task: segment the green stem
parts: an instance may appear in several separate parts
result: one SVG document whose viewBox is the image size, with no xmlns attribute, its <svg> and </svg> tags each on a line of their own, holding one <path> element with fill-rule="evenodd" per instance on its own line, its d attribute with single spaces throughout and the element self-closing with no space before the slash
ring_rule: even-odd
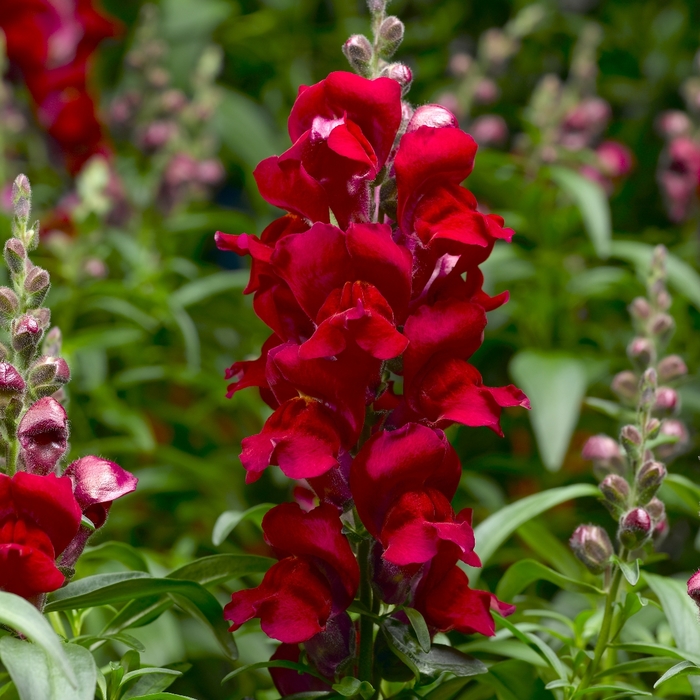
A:
<svg viewBox="0 0 700 700">
<path fill-rule="evenodd" d="M 620 567 L 616 565 L 612 578 L 611 584 L 606 598 L 603 621 L 596 645 L 594 651 L 594 657 L 590 662 L 579 686 L 576 692 L 579 692 L 589 686 L 593 677 L 597 670 L 603 655 L 608 647 L 610 640 L 610 635 L 614 614 L 617 599 L 622 578 L 622 572 Z M 623 549 L 619 554 L 621 562 L 626 560 L 627 552 Z"/>
<path fill-rule="evenodd" d="M 362 614 L 360 618 L 360 639 L 358 676 L 361 681 L 367 681 L 371 683 L 373 678 L 373 670 L 374 622 L 369 616 Z M 370 576 L 371 575 L 369 558 L 370 554 L 370 540 L 366 539 L 361 542 L 358 549 L 358 556 L 361 574 L 360 583 L 360 601 L 368 611 L 372 609 L 372 592 Z"/>
</svg>

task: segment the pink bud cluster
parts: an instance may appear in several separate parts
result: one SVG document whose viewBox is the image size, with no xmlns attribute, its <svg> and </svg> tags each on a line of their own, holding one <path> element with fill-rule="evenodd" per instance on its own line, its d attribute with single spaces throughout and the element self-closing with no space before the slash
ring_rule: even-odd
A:
<svg viewBox="0 0 700 700">
<path fill-rule="evenodd" d="M 45 594 L 59 588 L 72 574 L 74 565 L 92 533 L 105 524 L 112 501 L 136 489 L 136 478 L 116 464 L 97 456 L 85 456 L 65 466 L 63 460 L 68 448 L 69 426 L 67 414 L 61 403 L 71 373 L 66 361 L 60 357 L 61 335 L 57 328 L 49 329 L 50 310 L 41 306 L 50 284 L 48 272 L 32 264 L 26 252 L 37 244 L 39 233 L 36 227 L 28 228 L 31 192 L 27 178 L 21 174 L 12 186 L 15 213 L 14 234 L 5 244 L 4 257 L 10 272 L 12 287 L 0 287 L 0 324 L 9 335 L 10 345 L 0 345 L 0 420 L 5 438 L 1 446 L 4 451 L 0 473 L 0 589 L 26 597 L 41 606 Z"/>
<path fill-rule="evenodd" d="M 259 618 L 264 632 L 283 642 L 273 659 L 299 661 L 302 647 L 308 662 L 329 679 L 352 670 L 355 647 L 373 644 L 372 619 L 362 616 L 358 626 L 346 612 L 358 592 L 364 609 L 408 605 L 421 613 L 431 634 L 452 630 L 490 635 L 496 632 L 491 609 L 508 615 L 514 609 L 485 591 L 473 590 L 458 562 L 479 566 L 469 508 L 456 513 L 451 506 L 462 473 L 458 457 L 442 430 L 449 425 L 487 426 L 499 434 L 502 407 L 529 405 L 517 387 L 487 387 L 468 359 L 481 344 L 488 311 L 507 301 L 505 296 L 492 298 L 483 292 L 480 268 L 498 239 L 510 240 L 512 233 L 499 216 L 479 213 L 474 196 L 460 184 L 472 170 L 477 144 L 458 127 L 455 116 L 436 104 L 414 110 L 401 99 L 407 85 L 391 76 L 387 60 L 402 30 L 397 19 L 384 16 L 381 2 L 374 42 L 356 35 L 344 46 L 345 55 L 360 75 L 336 71 L 317 84 L 301 87 L 289 119 L 290 149 L 261 162 L 253 173 L 263 198 L 288 212 L 257 235 L 216 233 L 218 247 L 253 258 L 249 286 L 256 312 L 272 331 L 259 359 L 235 363 L 228 371 L 229 395 L 254 386 L 273 411 L 259 434 L 244 438 L 241 460 L 251 483 L 273 464 L 302 486 L 300 503 L 276 506 L 263 518 L 263 533 L 279 559 L 256 589 L 236 591 L 224 611 L 234 630 L 252 618 Z M 312 690 L 291 673 L 275 671 L 272 676 L 282 695 Z M 361 650 L 359 676 L 367 677 Z M 408 624 L 403 612 L 395 610 L 401 623 Z"/>
</svg>

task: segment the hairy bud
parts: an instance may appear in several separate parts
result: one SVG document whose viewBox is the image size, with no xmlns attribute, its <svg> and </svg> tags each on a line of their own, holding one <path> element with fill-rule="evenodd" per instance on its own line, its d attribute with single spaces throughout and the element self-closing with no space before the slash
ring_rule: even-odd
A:
<svg viewBox="0 0 700 700">
<path fill-rule="evenodd" d="M 660 361 L 657 368 L 660 380 L 664 382 L 670 381 L 685 375 L 688 373 L 688 369 L 685 363 L 681 357 L 677 355 L 669 355 Z"/>
<path fill-rule="evenodd" d="M 387 60 L 391 58 L 396 51 L 403 40 L 405 28 L 403 23 L 396 17 L 390 16 L 385 19 L 380 26 L 378 36 L 378 50 L 381 57 Z"/>
<path fill-rule="evenodd" d="M 656 461 L 646 461 L 640 468 L 635 478 L 638 503 L 642 505 L 649 503 L 656 493 L 666 476 L 667 472 L 664 464 Z"/>
<path fill-rule="evenodd" d="M 690 597 L 700 609 L 700 571 L 699 571 L 689 578 L 687 585 L 687 592 Z"/>
<path fill-rule="evenodd" d="M 42 329 L 37 319 L 29 315 L 24 315 L 12 323 L 12 346 L 17 351 L 25 350 L 36 346 L 40 340 L 42 335 Z"/>
<path fill-rule="evenodd" d="M 616 474 L 608 474 L 600 484 L 599 488 L 605 499 L 605 504 L 615 517 L 619 517 L 628 507 L 629 491 L 630 493 L 629 485 L 625 479 Z"/>
<path fill-rule="evenodd" d="M 25 247 L 19 239 L 15 238 L 10 238 L 6 243 L 4 249 L 4 257 L 7 265 L 12 273 L 17 274 L 21 272 L 24 268 L 27 255 Z"/>
<path fill-rule="evenodd" d="M 642 437 L 637 427 L 633 425 L 626 425 L 621 429 L 620 438 L 622 443 L 626 449 L 630 447 L 634 448 L 640 446 L 642 442 Z"/>
<path fill-rule="evenodd" d="M 638 548 L 647 542 L 652 535 L 653 527 L 652 519 L 648 511 L 643 508 L 634 508 L 623 515 L 620 519 L 618 536 L 622 545 L 628 549 L 632 550 Z"/>
<path fill-rule="evenodd" d="M 653 407 L 655 411 L 662 413 L 674 413 L 679 407 L 679 397 L 677 391 L 669 387 L 659 387 L 656 392 L 655 402 Z"/>
<path fill-rule="evenodd" d="M 57 326 L 53 326 L 45 336 L 42 348 L 43 350 L 43 354 L 52 357 L 56 357 L 60 355 L 62 346 L 62 335 L 60 330 Z"/>
<path fill-rule="evenodd" d="M 647 505 L 646 503 L 645 509 L 655 523 L 660 522 L 666 517 L 665 505 L 661 500 L 654 496 Z"/>
<path fill-rule="evenodd" d="M 70 370 L 68 364 L 63 358 L 57 357 L 41 356 L 29 369 L 27 379 L 33 396 L 37 398 L 54 394 L 59 388 L 70 380 Z"/>
<path fill-rule="evenodd" d="M 411 70 L 407 65 L 400 63 L 390 63 L 381 72 L 381 77 L 387 77 L 398 82 L 402 89 L 402 96 L 405 96 L 409 91 L 413 78 Z"/>
<path fill-rule="evenodd" d="M 25 291 L 30 295 L 29 302 L 32 308 L 38 307 L 44 300 L 50 288 L 50 280 L 49 273 L 44 269 L 34 266 L 28 273 L 25 279 L 24 286 Z"/>
<path fill-rule="evenodd" d="M 21 447 L 21 458 L 28 472 L 45 475 L 52 471 L 67 449 L 68 425 L 65 409 L 54 399 L 50 397 L 44 397 L 35 402 L 27 411 L 20 422 L 17 434 Z"/>
<path fill-rule="evenodd" d="M 650 305 L 647 299 L 643 297 L 636 297 L 629 306 L 628 308 L 630 315 L 639 320 L 646 320 L 651 316 L 652 310 Z"/>
<path fill-rule="evenodd" d="M 373 57 L 373 49 L 369 40 L 363 35 L 352 35 L 344 44 L 342 50 L 351 67 L 359 74 L 365 77 L 369 77 L 371 73 L 371 69 L 370 65 Z"/>
<path fill-rule="evenodd" d="M 639 368 L 644 369 L 648 367 L 655 359 L 655 349 L 653 343 L 646 338 L 638 337 L 632 340 L 627 349 L 628 356 Z"/>
<path fill-rule="evenodd" d="M 632 401 L 636 400 L 639 386 L 639 381 L 637 376 L 632 371 L 627 370 L 617 374 L 613 379 L 611 387 L 614 392 L 621 398 L 627 401 Z"/>
<path fill-rule="evenodd" d="M 20 199 L 31 199 L 31 188 L 29 180 L 26 175 L 20 174 L 15 179 L 12 186 L 12 200 L 14 206 Z"/>
<path fill-rule="evenodd" d="M 666 313 L 658 313 L 651 322 L 650 329 L 654 335 L 664 338 L 668 337 L 668 336 L 674 328 L 675 323 L 672 317 Z"/>
<path fill-rule="evenodd" d="M 14 317 L 19 307 L 19 301 L 14 291 L 8 287 L 0 287 L 0 318 L 6 323 Z"/>
<path fill-rule="evenodd" d="M 4 409 L 13 398 L 21 397 L 24 393 L 25 389 L 25 383 L 18 371 L 13 365 L 5 362 L 0 362 L 0 407 Z"/>
<path fill-rule="evenodd" d="M 612 544 L 608 535 L 601 527 L 590 525 L 580 525 L 574 532 L 569 542 L 571 548 L 574 553 L 590 571 L 597 574 L 601 573 L 608 567 L 613 551 Z"/>
</svg>

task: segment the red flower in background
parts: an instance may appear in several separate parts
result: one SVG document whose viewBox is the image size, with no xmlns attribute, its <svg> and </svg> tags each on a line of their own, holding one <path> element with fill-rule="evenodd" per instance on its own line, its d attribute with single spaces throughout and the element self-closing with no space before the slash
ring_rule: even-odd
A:
<svg viewBox="0 0 700 700">
<path fill-rule="evenodd" d="M 92 155 L 109 153 L 102 126 L 97 117 L 93 98 L 88 87 L 88 76 L 91 58 L 101 41 L 118 33 L 119 24 L 98 11 L 91 0 L 22 0 L 18 2 L 4 2 L 0 4 L 0 25 L 6 36 L 7 53 L 10 63 L 20 70 L 36 105 L 39 121 L 58 144 L 65 157 L 68 170 L 75 175 Z"/>
<path fill-rule="evenodd" d="M 56 477 L 53 473 L 47 476 L 18 472 L 12 477 L 0 473 L 0 589 L 28 598 L 58 589 L 66 579 L 56 566 L 55 560 L 67 548 L 78 532 L 81 519 L 81 509 L 74 496 L 71 480 L 65 477 Z"/>
</svg>

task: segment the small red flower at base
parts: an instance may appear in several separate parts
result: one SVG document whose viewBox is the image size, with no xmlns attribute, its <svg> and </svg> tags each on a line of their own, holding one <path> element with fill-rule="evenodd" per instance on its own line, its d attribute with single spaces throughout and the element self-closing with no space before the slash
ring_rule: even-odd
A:
<svg viewBox="0 0 700 700">
<path fill-rule="evenodd" d="M 0 589 L 28 598 L 58 589 L 66 580 L 55 564 L 55 560 L 66 548 L 78 532 L 81 518 L 81 510 L 74 496 L 70 479 L 53 475 L 44 476 L 19 472 L 12 477 L 0 473 Z"/>
</svg>

